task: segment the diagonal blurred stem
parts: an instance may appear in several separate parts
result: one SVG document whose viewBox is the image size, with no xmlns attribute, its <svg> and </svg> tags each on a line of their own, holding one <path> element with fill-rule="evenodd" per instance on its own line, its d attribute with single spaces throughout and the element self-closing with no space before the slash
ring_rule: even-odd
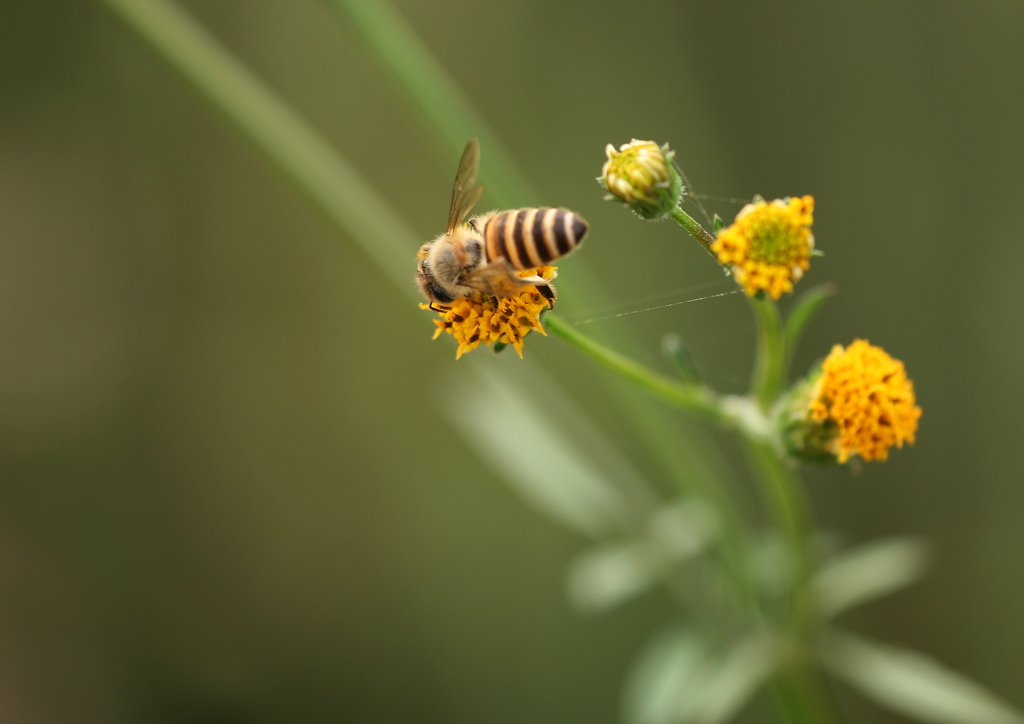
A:
<svg viewBox="0 0 1024 724">
<path fill-rule="evenodd" d="M 294 184 L 337 225 L 348 233 L 383 271 L 413 299 L 419 297 L 410 281 L 410 255 L 419 243 L 417 236 L 351 166 L 284 102 L 188 15 L 168 0 L 101 0 L 191 83 Z"/>
<path fill-rule="evenodd" d="M 488 156 L 488 166 L 499 173 L 483 168 L 487 189 L 504 207 L 539 205 L 536 195 L 501 141 L 403 17 L 390 3 L 379 0 L 325 0 L 329 4 L 344 14 L 366 41 L 371 51 L 370 55 L 381 65 L 385 75 L 398 87 L 399 95 L 414 113 L 426 119 L 428 128 L 443 140 L 445 147 L 459 154 L 469 138 L 477 137 Z"/>
</svg>

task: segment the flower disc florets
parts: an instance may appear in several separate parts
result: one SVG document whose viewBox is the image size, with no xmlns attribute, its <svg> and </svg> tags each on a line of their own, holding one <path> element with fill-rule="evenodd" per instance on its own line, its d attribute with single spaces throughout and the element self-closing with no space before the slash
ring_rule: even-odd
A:
<svg viewBox="0 0 1024 724">
<path fill-rule="evenodd" d="M 622 145 L 618 152 L 611 143 L 606 146 L 607 160 L 602 169 L 602 175 L 597 179 L 609 193 L 608 200 L 616 198 L 629 206 L 643 218 L 654 219 L 665 217 L 678 203 L 682 190 L 681 178 L 673 163 L 674 151 L 669 150 L 668 145 L 660 146 L 652 141 L 641 141 L 633 139 L 631 143 Z"/>
<path fill-rule="evenodd" d="M 797 198 L 779 199 L 769 202 L 759 200 L 743 207 L 732 225 L 721 231 L 711 248 L 722 264 L 731 266 L 737 280 L 751 296 L 762 289 L 775 301 L 782 295 L 792 291 L 794 282 L 800 279 L 809 266 L 814 243 L 812 231 L 814 202 L 812 195 Z"/>
<path fill-rule="evenodd" d="M 913 444 L 922 410 L 916 405 L 913 384 L 907 376 L 903 363 L 893 358 L 882 349 L 871 345 L 865 340 L 855 340 L 847 349 L 837 344 L 823 363 L 818 377 L 811 382 L 803 413 L 811 434 L 804 439 L 813 442 L 812 447 L 831 455 L 842 464 L 855 454 L 866 461 L 887 459 L 889 448 Z"/>
<path fill-rule="evenodd" d="M 532 329 L 546 335 L 540 321 L 541 312 L 549 306 L 547 301 L 533 285 L 525 287 L 513 296 L 500 298 L 480 293 L 458 298 L 443 308 L 433 307 L 441 318 L 433 320 L 437 327 L 433 338 L 437 339 L 444 331 L 450 333 L 459 344 L 456 355 L 456 359 L 483 343 L 489 346 L 495 343 L 513 345 L 521 359 L 523 340 Z M 548 281 L 557 276 L 557 267 L 545 266 L 519 272 L 520 277 L 540 276 Z M 420 309 L 430 310 L 432 306 L 420 303 Z"/>
</svg>

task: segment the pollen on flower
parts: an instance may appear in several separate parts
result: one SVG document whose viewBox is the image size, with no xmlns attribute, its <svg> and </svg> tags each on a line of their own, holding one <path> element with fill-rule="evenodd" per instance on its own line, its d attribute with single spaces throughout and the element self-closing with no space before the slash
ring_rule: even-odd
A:
<svg viewBox="0 0 1024 724">
<path fill-rule="evenodd" d="M 722 264 L 730 266 L 738 283 L 742 285 L 747 295 L 752 295 L 763 289 L 773 300 L 793 290 L 793 285 L 809 268 L 814 239 L 811 229 L 813 221 L 814 198 L 808 195 L 769 202 L 762 200 L 744 206 L 731 226 L 721 231 L 711 247 Z"/>
<path fill-rule="evenodd" d="M 421 309 L 437 311 L 440 318 L 433 321 L 437 326 L 434 336 L 434 340 L 444 332 L 451 334 L 459 344 L 456 354 L 456 360 L 482 343 L 489 346 L 495 343 L 512 344 L 521 359 L 524 338 L 533 329 L 546 336 L 540 321 L 540 313 L 549 306 L 544 296 L 533 285 L 525 287 L 513 296 L 500 298 L 480 293 L 458 298 L 446 306 L 419 304 Z M 557 269 L 550 265 L 518 272 L 522 278 L 538 275 L 547 280 L 555 278 Z"/>
<path fill-rule="evenodd" d="M 810 412 L 813 419 L 836 427 L 836 432 L 828 444 L 831 451 L 842 464 L 855 454 L 867 461 L 887 459 L 890 447 L 914 443 L 921 410 L 916 404 L 913 384 L 907 376 L 903 363 L 865 340 L 856 340 L 846 348 L 836 345 L 824 363 L 810 403 Z"/>
</svg>

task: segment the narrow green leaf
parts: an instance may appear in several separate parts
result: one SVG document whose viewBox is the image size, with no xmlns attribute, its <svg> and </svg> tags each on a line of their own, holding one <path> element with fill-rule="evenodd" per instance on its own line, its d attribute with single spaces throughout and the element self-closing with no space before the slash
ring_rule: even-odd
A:
<svg viewBox="0 0 1024 724">
<path fill-rule="evenodd" d="M 783 334 L 786 365 L 787 369 L 802 333 L 807 324 L 827 300 L 837 292 L 837 286 L 833 283 L 827 283 L 813 287 L 802 293 L 795 299 L 784 324 Z"/>
<path fill-rule="evenodd" d="M 647 536 L 621 543 L 605 544 L 586 550 L 571 564 L 567 578 L 568 596 L 575 606 L 586 613 L 602 613 L 626 602 L 652 588 L 672 567 L 701 553 L 713 534 L 715 526 L 711 513 L 703 506 L 693 503 L 681 503 L 660 508 L 649 520 Z"/>
<path fill-rule="evenodd" d="M 474 365 L 474 376 L 461 375 L 453 383 L 454 390 L 445 408 L 449 421 L 490 465 L 522 495 L 544 513 L 586 535 L 598 537 L 626 527 L 631 506 L 611 479 L 570 441 L 550 419 L 544 407 L 535 402 L 529 391 L 482 365 Z"/>
<path fill-rule="evenodd" d="M 676 561 L 688 559 L 700 553 L 715 534 L 719 524 L 714 510 L 702 502 L 694 501 L 683 501 L 661 507 L 652 515 L 648 525 L 650 539 L 669 558 Z"/>
<path fill-rule="evenodd" d="M 603 545 L 584 552 L 570 566 L 567 579 L 568 594 L 571 602 L 581 611 L 593 614 L 606 612 L 649 590 L 658 580 L 667 563 L 666 559 L 650 546 L 641 541 L 632 543 Z"/>
<path fill-rule="evenodd" d="M 721 724 L 731 719 L 742 709 L 758 690 L 773 674 L 780 660 L 779 651 L 772 638 L 762 634 L 754 634 L 734 647 L 714 664 L 710 666 L 698 696 L 693 699 L 695 703 L 681 721 L 696 724 Z"/>
<path fill-rule="evenodd" d="M 931 658 L 919 653 L 894 647 L 833 630 L 822 641 L 821 655 L 826 668 L 878 703 L 900 713 L 930 724 L 1024 724 L 1024 714 L 979 685 Z"/>
<path fill-rule="evenodd" d="M 677 626 L 659 633 L 643 650 L 629 673 L 623 701 L 624 718 L 630 724 L 721 724 L 735 716 L 774 672 L 780 660 L 779 651 L 772 637 L 763 633 L 752 634 L 723 652 L 716 651 L 698 635 L 682 627 Z"/>
<path fill-rule="evenodd" d="M 911 537 L 900 537 L 869 543 L 841 553 L 827 561 L 817 575 L 815 582 L 817 590 L 819 611 L 823 617 L 830 618 L 858 605 L 882 597 L 914 583 L 922 577 L 927 563 L 927 546 L 923 540 Z"/>
<path fill-rule="evenodd" d="M 645 646 L 632 665 L 627 675 L 622 699 L 623 717 L 627 724 L 674 724 L 679 721 L 679 699 L 689 691 L 693 680 L 710 655 L 706 643 L 695 633 L 682 625 L 675 625 L 659 632 Z"/>
</svg>

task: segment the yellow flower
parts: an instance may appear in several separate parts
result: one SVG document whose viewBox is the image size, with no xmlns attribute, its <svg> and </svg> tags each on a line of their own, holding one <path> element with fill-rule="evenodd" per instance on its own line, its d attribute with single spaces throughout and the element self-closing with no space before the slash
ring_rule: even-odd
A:
<svg viewBox="0 0 1024 724">
<path fill-rule="evenodd" d="M 913 384 L 907 376 L 903 363 L 893 358 L 882 349 L 871 345 L 865 340 L 855 340 L 849 347 L 835 346 L 822 365 L 822 370 L 812 393 L 809 408 L 812 419 L 834 429 L 825 446 L 843 464 L 855 453 L 866 461 L 887 459 L 889 448 L 914 443 L 921 408 L 916 405 Z"/>
<path fill-rule="evenodd" d="M 812 196 L 803 196 L 766 202 L 762 199 L 743 207 L 731 226 L 721 231 L 711 247 L 722 264 L 731 266 L 737 280 L 751 296 L 762 289 L 774 300 L 793 290 L 793 285 L 809 267 L 814 238 L 812 232 L 814 200 Z"/>
<path fill-rule="evenodd" d="M 641 141 L 634 139 L 631 143 L 622 145 L 617 152 L 611 143 L 606 148 L 607 159 L 598 180 L 610 194 L 606 199 L 611 200 L 617 199 L 628 205 L 643 218 L 653 219 L 665 217 L 678 203 L 682 189 L 681 178 L 673 163 L 674 151 L 669 150 L 668 145 L 660 146 L 652 141 Z"/>
<path fill-rule="evenodd" d="M 433 339 L 437 338 L 444 332 L 451 334 L 459 344 L 456 355 L 456 359 L 483 343 L 489 346 L 496 342 L 502 344 L 512 344 L 522 359 L 523 338 L 533 329 L 547 336 L 540 322 L 540 313 L 549 306 L 547 300 L 530 284 L 511 297 L 497 298 L 481 293 L 459 298 L 446 306 L 435 305 L 432 311 L 437 311 L 440 317 L 433 322 L 438 326 Z M 546 266 L 519 272 L 521 278 L 538 275 L 547 280 L 553 279 L 558 274 L 555 266 Z M 419 304 L 421 309 L 430 310 L 431 306 L 427 304 Z"/>
</svg>

